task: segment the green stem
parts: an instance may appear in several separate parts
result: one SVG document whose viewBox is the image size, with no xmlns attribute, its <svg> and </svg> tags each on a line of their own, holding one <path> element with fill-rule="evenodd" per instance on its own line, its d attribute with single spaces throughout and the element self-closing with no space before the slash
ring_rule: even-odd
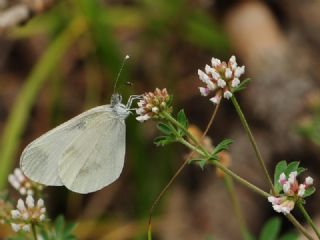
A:
<svg viewBox="0 0 320 240">
<path fill-rule="evenodd" d="M 248 236 L 248 232 L 245 220 L 243 216 L 243 215 L 240 204 L 235 191 L 233 179 L 229 176 L 228 175 L 224 175 L 224 182 L 227 190 L 230 196 L 231 201 L 237 220 L 239 224 L 240 230 L 242 237 L 244 240 L 249 239 Z"/>
<path fill-rule="evenodd" d="M 183 138 L 178 139 L 178 143 L 179 142 L 191 149 L 192 151 L 196 152 L 202 156 L 206 159 L 210 159 L 210 155 L 201 145 L 194 137 L 192 134 L 191 134 L 178 122 L 169 114 L 165 114 L 164 117 L 168 118 L 167 119 L 178 127 L 184 130 L 189 138 L 196 143 L 197 147 L 194 146 Z M 230 176 L 243 185 L 260 195 L 266 198 L 272 195 L 264 191 L 247 181 L 236 174 L 232 171 L 227 168 L 222 164 L 218 161 L 214 160 L 215 161 L 210 161 L 210 162 L 221 170 L 226 174 Z M 295 219 L 293 215 L 289 214 L 285 215 L 299 231 L 310 240 L 313 240 L 312 236 L 308 233 L 306 229 Z M 243 113 L 242 115 L 245 122 L 246 123 Z M 271 185 L 273 187 L 272 183 L 270 179 Z M 250 134 L 251 132 L 248 126 Z M 264 165 L 264 163 L 262 160 L 262 164 Z M 269 176 L 267 173 L 268 178 L 270 178 L 270 177 Z M 252 139 L 253 137 L 251 133 Z M 254 138 L 253 141 L 255 143 Z M 242 114 L 241 110 L 240 111 Z"/>
<path fill-rule="evenodd" d="M 236 174 L 232 171 L 225 167 L 224 165 L 217 161 L 210 161 L 211 163 L 220 169 L 226 174 L 232 177 L 236 180 L 250 189 L 255 192 L 265 197 L 267 197 L 271 196 L 270 194 L 264 191 L 247 181 Z M 207 158 L 210 156 L 208 152 L 206 150 L 204 153 L 198 149 L 194 146 L 184 139 L 179 139 L 179 142 L 186 146 L 195 152 L 196 152 L 206 158 Z"/>
<path fill-rule="evenodd" d="M 34 240 L 38 240 L 37 232 L 36 229 L 36 225 L 32 223 L 31 226 L 34 239 Z"/>
<path fill-rule="evenodd" d="M 295 218 L 292 214 L 290 214 L 286 215 L 286 216 L 293 225 L 308 239 L 310 240 L 314 240 L 314 239 L 308 232 Z"/>
<path fill-rule="evenodd" d="M 275 193 L 274 187 L 272 181 L 265 164 L 256 142 L 250 128 L 242 111 L 234 95 L 233 97 L 232 95 L 231 99 L 235 108 L 237 112 L 241 122 L 249 138 L 256 155 L 259 163 L 262 169 L 273 193 Z"/>
<path fill-rule="evenodd" d="M 306 210 L 301 202 L 297 202 L 297 204 L 300 210 L 304 216 L 308 223 L 312 228 L 316 234 L 318 238 L 319 240 L 320 238 L 320 233 L 313 221 L 309 214 L 308 214 Z"/>
<path fill-rule="evenodd" d="M 203 153 L 200 154 L 203 155 L 206 151 L 202 146 L 198 140 L 191 134 L 190 133 L 183 125 L 174 118 L 167 112 L 162 112 L 163 116 L 169 121 L 184 131 L 187 137 L 191 139 L 191 141 L 193 141 L 195 145 L 199 147 Z"/>
</svg>

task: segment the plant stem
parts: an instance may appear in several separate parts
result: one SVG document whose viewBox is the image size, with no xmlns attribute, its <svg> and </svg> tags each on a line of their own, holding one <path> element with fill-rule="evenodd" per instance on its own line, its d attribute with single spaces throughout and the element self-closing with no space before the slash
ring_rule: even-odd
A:
<svg viewBox="0 0 320 240">
<path fill-rule="evenodd" d="M 243 215 L 240 204 L 235 191 L 233 179 L 229 176 L 228 175 L 224 175 L 224 180 L 226 188 L 230 196 L 231 202 L 237 219 L 242 237 L 244 240 L 248 239 L 248 232 L 245 220 L 243 216 Z"/>
<path fill-rule="evenodd" d="M 249 138 L 256 155 L 259 163 L 262 169 L 273 193 L 275 193 L 274 187 L 272 181 L 265 164 L 256 142 L 248 124 L 244 115 L 234 95 L 233 97 L 232 95 L 231 99 L 234 106 L 237 112 L 241 122 Z"/>
<path fill-rule="evenodd" d="M 205 151 L 206 153 L 206 151 L 197 139 L 191 134 L 190 133 L 185 127 L 168 113 L 166 112 L 164 112 L 163 115 L 166 119 L 175 125 L 179 128 L 183 130 L 188 138 L 197 146 L 198 146 L 203 153 L 201 153 L 202 156 Z"/>
<path fill-rule="evenodd" d="M 234 178 L 234 179 L 248 188 L 262 196 L 267 198 L 267 197 L 271 196 L 270 194 L 257 187 L 246 180 L 242 178 L 238 175 L 236 174 L 232 171 L 225 167 L 224 165 L 217 161 L 211 161 L 211 163 L 220 169 L 226 174 Z"/>
<path fill-rule="evenodd" d="M 152 238 L 151 223 L 152 219 L 152 215 L 155 207 L 176 178 L 188 163 L 190 158 L 191 158 L 194 151 L 191 151 L 188 155 L 183 163 L 179 168 L 174 175 L 160 193 L 155 200 L 152 205 L 150 209 L 149 215 L 148 226 L 148 240 L 151 240 Z M 219 103 L 215 108 L 213 113 L 202 136 L 202 138 L 205 137 L 205 136 L 213 123 L 214 120 L 220 105 Z"/>
<path fill-rule="evenodd" d="M 310 240 L 314 240 L 314 239 L 308 232 L 295 218 L 292 214 L 290 214 L 286 215 L 286 216 L 293 225 L 308 239 Z"/>
<path fill-rule="evenodd" d="M 300 210 L 304 216 L 308 223 L 312 228 L 316 234 L 318 238 L 319 240 L 320 238 L 320 234 L 319 230 L 318 230 L 309 214 L 308 214 L 306 210 L 301 202 L 297 202 L 297 204 Z"/>
<path fill-rule="evenodd" d="M 38 240 L 36 228 L 36 225 L 32 223 L 31 226 L 34 239 L 34 240 Z"/>
</svg>

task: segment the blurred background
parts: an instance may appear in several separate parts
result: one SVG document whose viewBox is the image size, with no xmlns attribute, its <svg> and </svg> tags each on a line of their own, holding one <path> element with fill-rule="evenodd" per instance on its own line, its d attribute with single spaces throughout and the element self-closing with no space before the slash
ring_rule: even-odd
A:
<svg viewBox="0 0 320 240">
<path fill-rule="evenodd" d="M 239 94 L 238 98 L 251 125 L 270 172 L 279 160 L 300 161 L 302 166 L 308 168 L 308 174 L 315 178 L 315 184 L 319 184 L 320 104 L 319 86 L 320 80 L 320 2 L 316 0 L 303 1 L 293 0 L 274 1 L 172 0 L 72 0 L 59 1 L 51 0 L 0 0 L 0 184 L 1 190 L 8 188 L 7 176 L 18 164 L 20 154 L 28 143 L 50 129 L 91 107 L 108 103 L 113 90 L 113 86 L 123 58 L 128 53 L 131 57 L 121 74 L 121 93 L 126 100 L 129 95 L 166 87 L 169 93 L 174 95 L 174 109 L 184 108 L 192 124 L 204 130 L 214 108 L 213 104 L 199 95 L 197 69 L 203 69 L 213 56 L 225 60 L 235 53 L 239 64 L 246 65 L 246 76 L 252 79 L 247 89 Z M 156 147 L 152 141 L 158 134 L 154 122 L 140 123 L 130 116 L 127 120 L 127 147 L 124 171 L 118 181 L 98 192 L 87 195 L 74 194 L 62 187 L 47 187 L 47 208 L 52 219 L 62 213 L 69 221 L 77 221 L 76 235 L 81 239 L 146 239 L 148 213 L 153 201 L 181 164 L 187 150 L 175 144 L 164 148 Z M 218 177 L 212 167 L 202 169 L 190 165 L 184 170 L 171 187 L 156 209 L 153 227 L 155 239 L 171 240 L 176 239 L 241 239 L 234 212 L 222 179 Z M 226 138 L 234 139 L 230 152 L 232 160 L 231 168 L 241 176 L 267 190 L 267 185 L 232 105 L 225 100 L 208 135 L 215 144 Z M 267 201 L 237 184 L 235 185 L 250 233 L 257 235 L 266 221 L 275 214 Z M 319 223 L 319 193 L 308 199 L 307 208 Z M 282 233 L 292 231 L 292 226 L 283 218 Z M 0 233 L 1 239 L 11 233 L 1 226 Z"/>
</svg>

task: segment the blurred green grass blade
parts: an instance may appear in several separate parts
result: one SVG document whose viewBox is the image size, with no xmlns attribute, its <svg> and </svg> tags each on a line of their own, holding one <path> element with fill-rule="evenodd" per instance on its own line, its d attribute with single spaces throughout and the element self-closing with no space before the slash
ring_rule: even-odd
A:
<svg viewBox="0 0 320 240">
<path fill-rule="evenodd" d="M 111 73 L 113 78 L 115 79 L 119 70 L 122 60 L 122 58 L 118 47 L 112 36 L 111 28 L 105 20 L 105 8 L 99 1 L 85 0 L 80 0 L 76 2 L 81 8 L 82 12 L 88 23 L 88 28 L 96 47 L 96 52 L 102 64 L 109 69 Z M 125 70 L 122 74 L 122 78 L 126 78 Z M 118 21 L 122 21 L 119 18 Z"/>
<path fill-rule="evenodd" d="M 8 175 L 15 161 L 16 153 L 20 142 L 20 138 L 26 126 L 30 111 L 35 101 L 39 91 L 44 82 L 49 79 L 49 76 L 57 65 L 66 51 L 75 40 L 77 38 L 84 32 L 85 26 L 81 19 L 75 19 L 64 32 L 55 39 L 41 58 L 28 77 L 25 82 L 26 82 L 21 91 L 14 105 L 4 130 L 1 141 L 0 150 L 0 190 L 4 189 Z"/>
<path fill-rule="evenodd" d="M 213 19 L 204 12 L 200 11 L 196 11 L 187 18 L 185 35 L 188 40 L 193 43 L 199 46 L 207 49 L 212 50 L 220 54 L 226 54 L 229 49 L 229 45 L 227 40 L 228 40 L 225 34 L 219 26 L 215 23 Z"/>
</svg>

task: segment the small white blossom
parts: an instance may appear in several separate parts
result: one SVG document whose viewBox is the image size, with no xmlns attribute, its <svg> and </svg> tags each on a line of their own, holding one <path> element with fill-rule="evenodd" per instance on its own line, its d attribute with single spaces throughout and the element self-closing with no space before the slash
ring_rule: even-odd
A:
<svg viewBox="0 0 320 240">
<path fill-rule="evenodd" d="M 241 66 L 243 67 L 238 67 L 235 69 L 234 76 L 238 78 L 245 72 L 245 66 Z"/>
<path fill-rule="evenodd" d="M 222 79 L 218 79 L 217 84 L 220 88 L 224 88 L 226 86 L 226 82 Z"/>
<path fill-rule="evenodd" d="M 22 227 L 22 230 L 26 232 L 30 232 L 31 228 L 29 224 L 25 225 Z"/>
<path fill-rule="evenodd" d="M 293 171 L 295 172 L 292 172 L 289 174 L 288 181 L 290 184 L 294 184 L 296 180 L 297 175 L 297 171 Z"/>
<path fill-rule="evenodd" d="M 279 177 L 279 183 L 283 185 L 287 180 L 286 181 L 286 177 L 285 173 L 281 173 Z"/>
<path fill-rule="evenodd" d="M 203 96 L 208 96 L 209 92 L 210 92 L 208 88 L 200 87 L 199 88 L 200 94 Z"/>
<path fill-rule="evenodd" d="M 30 195 L 28 195 L 26 199 L 26 204 L 28 208 L 32 208 L 36 205 L 34 205 L 34 200 L 32 196 Z"/>
<path fill-rule="evenodd" d="M 11 215 L 13 219 L 16 219 L 20 217 L 20 212 L 17 210 L 11 210 Z"/>
<path fill-rule="evenodd" d="M 211 62 L 212 66 L 215 67 L 216 67 L 221 64 L 221 61 L 219 59 L 212 57 Z"/>
<path fill-rule="evenodd" d="M 232 97 L 232 93 L 229 91 L 225 91 L 224 94 L 224 98 L 228 99 Z"/>
<path fill-rule="evenodd" d="M 306 186 L 304 184 L 300 184 L 299 187 L 298 194 L 296 194 L 300 197 L 304 197 L 303 196 L 305 193 Z"/>
<path fill-rule="evenodd" d="M 232 81 L 231 86 L 234 87 L 234 88 L 239 86 L 240 82 L 241 81 L 237 78 L 234 78 Z"/>
<path fill-rule="evenodd" d="M 226 68 L 225 73 L 225 78 L 229 79 L 230 78 L 232 77 L 232 73 L 233 73 L 230 68 Z"/>
<path fill-rule="evenodd" d="M 221 98 L 221 96 L 216 96 L 209 99 L 209 100 L 215 104 L 218 104 L 220 102 Z"/>
<path fill-rule="evenodd" d="M 11 223 L 11 227 L 15 233 L 16 232 L 17 232 L 21 229 L 19 224 Z"/>
<path fill-rule="evenodd" d="M 290 191 L 290 187 L 291 187 L 289 180 L 287 183 L 286 181 L 283 185 L 283 189 L 284 193 L 288 193 Z"/>
<path fill-rule="evenodd" d="M 312 185 L 314 181 L 312 177 L 308 176 L 305 180 L 305 184 L 308 185 Z"/>
</svg>

